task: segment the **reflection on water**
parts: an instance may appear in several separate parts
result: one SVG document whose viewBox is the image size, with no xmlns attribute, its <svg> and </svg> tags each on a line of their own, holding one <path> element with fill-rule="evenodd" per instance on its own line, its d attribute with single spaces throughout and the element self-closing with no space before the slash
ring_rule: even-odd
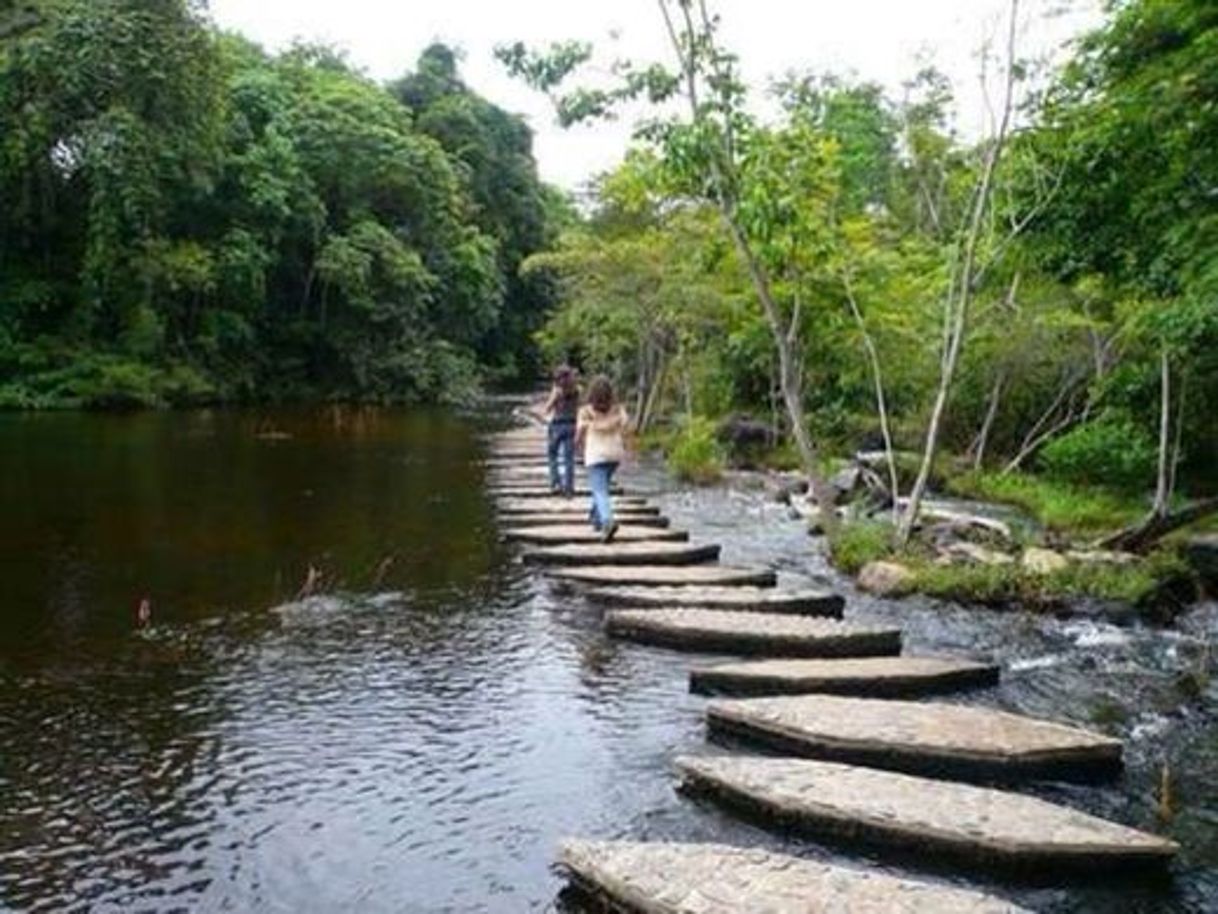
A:
<svg viewBox="0 0 1218 914">
<path fill-rule="evenodd" d="M 677 751 L 706 751 L 699 714 L 705 700 L 688 694 L 681 655 L 604 640 L 596 611 L 526 572 L 495 539 L 491 507 L 481 493 L 474 423 L 432 413 L 0 417 L 1 569 L 8 601 L 0 626 L 0 904 L 16 910 L 511 911 L 554 908 L 560 883 L 548 867 L 562 835 L 727 841 L 837 859 L 832 850 L 776 836 L 673 793 L 667 760 Z M 1168 830 L 1186 846 L 1181 868 L 1171 884 L 1033 890 L 979 883 L 1042 911 L 1211 911 L 1218 896 L 1218 760 L 1215 680 L 1186 675 L 1212 666 L 1201 645 L 1218 632 L 1218 609 L 1203 606 L 1173 633 L 851 596 L 850 615 L 905 623 L 912 647 L 996 656 L 1013 668 L 1002 686 L 969 699 L 1108 728 L 1130 738 L 1130 772 L 1115 787 L 1038 786 L 1039 794 L 1154 829 L 1162 759 L 1172 761 L 1177 812 Z M 676 523 L 724 543 L 728 560 L 773 563 L 786 574 L 834 579 L 799 526 L 753 493 L 671 491 L 661 499 Z M 269 611 L 294 596 L 311 564 L 342 588 Z M 153 629 L 134 634 L 132 606 L 147 594 L 155 607 Z M 634 471 L 651 488 L 667 485 L 652 469 Z"/>
</svg>

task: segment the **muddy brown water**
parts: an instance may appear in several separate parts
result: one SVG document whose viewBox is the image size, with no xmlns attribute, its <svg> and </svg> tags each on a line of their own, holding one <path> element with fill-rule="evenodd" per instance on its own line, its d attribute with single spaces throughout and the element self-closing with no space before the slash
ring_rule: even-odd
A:
<svg viewBox="0 0 1218 914">
<path fill-rule="evenodd" d="M 604 639 L 598 611 L 519 564 L 517 548 L 500 544 L 479 458 L 488 417 L 430 411 L 316 411 L 0 416 L 0 908 L 16 911 L 520 911 L 576 908 L 550 866 L 560 837 L 702 840 L 751 845 L 989 889 L 1042 912 L 1198 912 L 1218 909 L 1218 685 L 1208 641 L 1218 638 L 1218 606 L 1203 603 L 1170 630 L 862 597 L 826 567 L 816 542 L 758 491 L 681 489 L 650 464 L 631 472 L 696 540 L 722 542 L 726 562 L 776 566 L 787 584 L 832 585 L 848 592 L 847 619 L 904 624 L 908 648 L 998 659 L 1008 669 L 1001 685 L 961 699 L 1098 727 L 1127 739 L 1127 773 L 1111 786 L 1036 784 L 1031 792 L 1174 837 L 1184 849 L 1169 880 L 1030 887 L 779 835 L 674 793 L 669 761 L 676 754 L 709 751 L 700 715 L 706 699 L 688 693 L 686 668 L 708 659 Z M 293 603 L 312 566 L 332 593 Z M 1170 765 L 1171 818 L 1159 820 L 1163 761 Z M 148 598 L 152 628 L 136 632 L 135 607 Z"/>
</svg>

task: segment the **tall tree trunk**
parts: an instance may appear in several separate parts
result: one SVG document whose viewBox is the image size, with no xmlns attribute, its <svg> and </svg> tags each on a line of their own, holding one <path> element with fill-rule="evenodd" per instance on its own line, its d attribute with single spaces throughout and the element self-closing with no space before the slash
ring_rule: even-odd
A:
<svg viewBox="0 0 1218 914">
<path fill-rule="evenodd" d="M 806 474 L 826 528 L 831 527 L 836 519 L 833 495 L 824 481 L 818 462 L 817 450 L 808 429 L 803 404 L 802 372 L 795 354 L 794 321 L 788 326 L 784 320 L 781 309 L 773 296 L 768 274 L 758 259 L 745 231 L 736 216 L 734 202 L 718 161 L 712 156 L 709 167 L 714 200 L 735 247 L 745 264 L 755 293 L 760 303 L 778 355 L 780 389 L 803 469 Z M 700 36 L 693 20 L 690 0 L 682 0 L 678 4 L 684 23 L 685 42 L 682 41 L 665 0 L 657 0 L 670 40 L 679 60 L 692 119 L 696 123 L 705 116 L 700 106 L 696 56 L 711 49 L 712 24 L 705 8 L 700 6 L 705 35 Z M 729 110 L 722 136 L 724 162 L 732 162 L 736 153 Z M 716 72 L 713 76 L 726 82 L 722 73 Z"/>
<path fill-rule="evenodd" d="M 1151 514 L 1160 517 L 1165 516 L 1168 511 L 1170 496 L 1170 465 L 1171 407 L 1170 366 L 1167 348 L 1165 344 L 1161 349 L 1160 358 L 1160 410 L 1158 460 L 1156 490 Z"/>
<path fill-rule="evenodd" d="M 877 410 L 885 451 L 885 456 L 889 479 L 889 490 L 891 497 L 894 520 L 898 517 L 900 492 L 885 394 L 881 364 L 877 348 L 869 331 L 853 290 L 853 286 L 848 270 L 843 275 L 843 281 L 849 306 L 854 320 L 861 335 L 871 370 Z"/>
<path fill-rule="evenodd" d="M 927 429 L 922 458 L 908 504 L 898 528 L 897 541 L 901 546 L 908 542 L 917 519 L 937 454 L 942 426 L 963 343 L 976 276 L 978 249 L 984 227 L 984 220 L 993 192 L 994 175 L 1006 141 L 1012 108 L 1015 72 L 1014 56 L 1018 15 L 1018 0 L 1011 0 L 1006 49 L 1006 87 L 1003 108 L 997 132 L 985 158 L 981 177 L 975 190 L 960 262 L 945 304 L 945 336 L 939 380 Z"/>
</svg>

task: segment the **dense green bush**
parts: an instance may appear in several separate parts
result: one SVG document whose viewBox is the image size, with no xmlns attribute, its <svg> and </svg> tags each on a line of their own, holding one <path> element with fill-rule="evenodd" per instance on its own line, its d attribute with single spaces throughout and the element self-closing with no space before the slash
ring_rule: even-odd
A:
<svg viewBox="0 0 1218 914">
<path fill-rule="evenodd" d="M 1039 457 L 1040 464 L 1051 477 L 1072 482 L 1101 482 L 1124 489 L 1144 489 L 1153 477 L 1156 460 L 1156 449 L 1146 434 L 1126 416 L 1107 416 L 1079 426 L 1047 445 Z"/>
<path fill-rule="evenodd" d="M 883 522 L 857 521 L 838 525 L 830 533 L 828 540 L 831 560 L 836 567 L 849 574 L 855 574 L 869 562 L 882 559 L 891 554 L 893 546 L 893 527 Z"/>
<path fill-rule="evenodd" d="M 670 441 L 666 455 L 667 463 L 678 479 L 703 484 L 716 481 L 722 474 L 724 463 L 722 448 L 715 436 L 715 424 L 711 420 L 700 417 L 694 417 L 686 422 Z"/>
</svg>

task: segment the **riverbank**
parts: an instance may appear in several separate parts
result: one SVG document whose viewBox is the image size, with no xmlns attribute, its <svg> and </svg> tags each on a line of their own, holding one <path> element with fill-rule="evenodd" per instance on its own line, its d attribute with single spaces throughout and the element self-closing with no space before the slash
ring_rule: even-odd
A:
<svg viewBox="0 0 1218 914">
<path fill-rule="evenodd" d="M 829 561 L 868 591 L 892 598 L 918 594 L 967 604 L 1167 622 L 1201 598 L 1213 581 L 1206 571 L 1214 561 L 1200 534 L 1210 529 L 1203 523 L 1177 532 L 1144 555 L 1098 547 L 1097 541 L 1143 517 L 1148 509 L 1142 498 L 1104 487 L 1070 484 L 1026 473 L 989 473 L 973 470 L 953 471 L 953 461 L 945 458 L 934 475 L 935 493 L 923 504 L 922 519 L 908 545 L 897 546 L 890 511 L 873 502 L 859 472 L 881 454 L 826 458 L 825 469 L 838 502 L 839 521 L 827 531 L 808 495 L 806 478 L 791 469 L 791 454 L 756 444 L 748 454 L 747 469 L 728 469 L 724 447 L 717 443 L 713 426 L 693 427 L 675 438 L 651 437 L 645 444 L 662 453 L 669 468 L 681 480 L 697 484 L 762 489 L 808 522 L 810 534 L 826 536 Z"/>
</svg>

